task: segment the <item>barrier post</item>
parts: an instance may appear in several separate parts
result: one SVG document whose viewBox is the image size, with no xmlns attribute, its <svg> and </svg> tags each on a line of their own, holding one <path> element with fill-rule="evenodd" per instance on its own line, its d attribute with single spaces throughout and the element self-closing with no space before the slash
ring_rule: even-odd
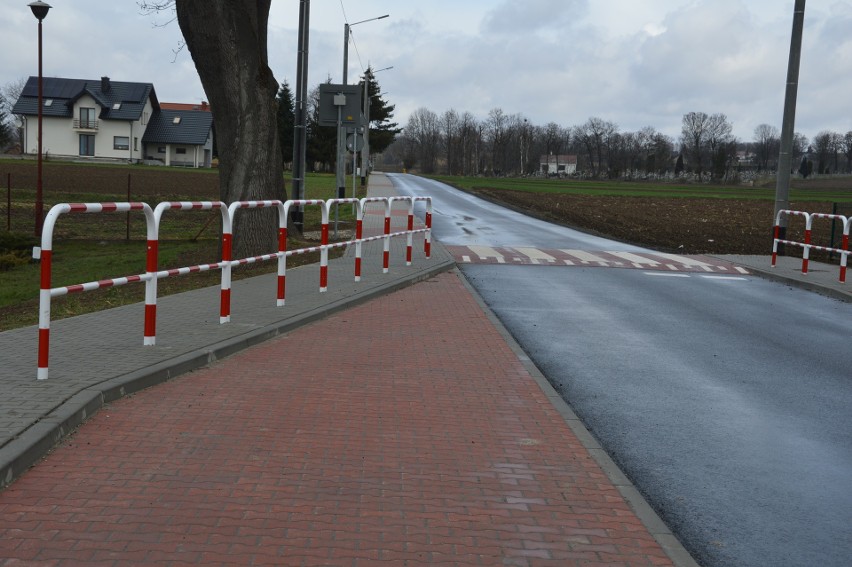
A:
<svg viewBox="0 0 852 567">
<path fill-rule="evenodd" d="M 412 231 L 414 230 L 414 214 L 413 199 L 408 201 L 409 205 L 407 224 L 407 232 L 408 230 L 407 238 L 406 261 L 406 266 L 411 266 L 413 255 L 413 235 Z"/>
<path fill-rule="evenodd" d="M 848 217 L 844 222 L 844 225 L 841 251 L 841 265 L 839 281 L 842 283 L 846 283 L 846 275 L 849 252 L 849 245 L 850 227 L 852 227 L 852 217 Z"/>
<path fill-rule="evenodd" d="M 279 214 L 278 254 L 277 267 L 277 286 L 276 307 L 283 307 L 285 304 L 285 288 L 286 266 L 286 257 L 288 233 L 287 218 L 289 215 L 289 210 L 283 210 L 284 206 L 282 204 L 282 210 Z"/>
<path fill-rule="evenodd" d="M 802 274 L 807 276 L 809 263 L 809 256 L 811 245 L 812 222 L 813 218 L 810 214 L 806 213 L 805 212 L 806 224 L 804 247 L 802 266 Z"/>
<path fill-rule="evenodd" d="M 432 217 L 432 197 L 418 197 L 414 200 L 424 200 L 427 204 L 427 208 L 425 218 L 426 231 L 424 241 L 424 252 L 427 259 L 431 257 L 431 239 Z"/>
</svg>

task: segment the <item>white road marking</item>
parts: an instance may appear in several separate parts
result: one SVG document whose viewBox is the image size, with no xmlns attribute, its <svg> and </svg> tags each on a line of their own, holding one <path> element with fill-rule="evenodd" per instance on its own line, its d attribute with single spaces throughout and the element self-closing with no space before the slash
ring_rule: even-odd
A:
<svg viewBox="0 0 852 567">
<path fill-rule="evenodd" d="M 684 265 L 689 266 L 706 267 L 710 267 L 710 264 L 705 263 L 695 259 L 673 254 L 661 253 L 656 253 L 656 255 L 674 262 Z"/>
<path fill-rule="evenodd" d="M 679 273 L 657 272 L 644 272 L 644 275 L 656 277 L 685 278 L 689 278 L 692 277 L 688 274 Z"/>
<path fill-rule="evenodd" d="M 736 281 L 749 281 L 748 278 L 739 277 L 735 276 L 701 275 L 700 277 L 704 279 L 713 280 Z"/>
<path fill-rule="evenodd" d="M 479 259 L 485 260 L 489 258 L 495 258 L 498 264 L 502 264 L 505 263 L 505 259 L 503 255 L 498 253 L 494 248 L 482 246 L 469 246 L 468 248 L 475 254 L 481 258 Z"/>
<path fill-rule="evenodd" d="M 536 248 L 526 247 L 513 247 L 514 250 L 530 258 L 533 264 L 538 264 L 542 262 L 552 263 L 556 261 L 556 258 Z"/>
<path fill-rule="evenodd" d="M 657 266 L 661 263 L 660 262 L 630 253 L 631 252 L 609 251 L 607 253 L 627 261 L 633 264 L 637 267 L 641 267 L 642 265 Z"/>
<path fill-rule="evenodd" d="M 739 272 L 744 274 L 748 274 L 749 272 L 745 269 L 741 267 L 736 267 L 735 269 Z"/>
<path fill-rule="evenodd" d="M 581 261 L 581 263 L 587 264 L 593 262 L 603 266 L 609 265 L 609 262 L 603 258 L 582 250 L 577 250 L 561 249 L 561 251 L 566 253 L 576 258 Z"/>
</svg>

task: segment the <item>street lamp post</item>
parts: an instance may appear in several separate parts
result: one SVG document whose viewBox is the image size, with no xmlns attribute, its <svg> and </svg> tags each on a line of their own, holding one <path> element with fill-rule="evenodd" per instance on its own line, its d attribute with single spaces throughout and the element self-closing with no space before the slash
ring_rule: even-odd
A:
<svg viewBox="0 0 852 567">
<path fill-rule="evenodd" d="M 342 127 L 338 125 L 337 162 L 336 175 L 338 182 L 338 191 L 341 195 L 345 193 L 345 177 L 344 170 L 345 166 L 343 158 L 345 151 L 345 136 L 343 136 L 341 131 Z M 342 84 L 346 85 L 348 81 L 348 48 L 351 31 L 351 27 L 363 23 L 388 18 L 390 14 L 386 14 L 381 16 L 359 21 L 351 24 L 345 22 L 344 29 L 344 46 L 343 69 L 343 77 Z"/>
<path fill-rule="evenodd" d="M 40 237 L 43 223 L 43 194 L 42 171 L 42 133 L 43 111 L 43 83 L 42 60 L 42 21 L 46 16 L 51 6 L 41 0 L 30 3 L 29 6 L 33 14 L 38 20 L 38 103 L 37 166 L 37 186 L 35 216 L 35 235 Z"/>
</svg>

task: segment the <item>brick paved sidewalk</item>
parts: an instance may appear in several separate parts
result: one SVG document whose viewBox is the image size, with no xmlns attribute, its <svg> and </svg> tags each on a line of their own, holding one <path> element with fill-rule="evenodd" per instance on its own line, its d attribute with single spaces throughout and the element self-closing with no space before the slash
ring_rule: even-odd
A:
<svg viewBox="0 0 852 567">
<path fill-rule="evenodd" d="M 115 402 L 103 409 L 43 461 L 0 494 L 0 559 L 0 566 L 153 564 L 358 566 L 365 565 L 672 565 L 669 559 L 614 486 L 454 271 L 339 313 L 200 370 Z"/>
</svg>

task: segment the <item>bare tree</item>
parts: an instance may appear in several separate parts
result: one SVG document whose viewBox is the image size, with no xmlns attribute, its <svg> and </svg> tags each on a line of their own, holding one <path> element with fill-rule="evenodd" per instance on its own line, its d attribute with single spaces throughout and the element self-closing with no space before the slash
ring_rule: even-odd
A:
<svg viewBox="0 0 852 567">
<path fill-rule="evenodd" d="M 476 157 L 478 123 L 475 117 L 469 112 L 465 111 L 460 117 L 459 126 L 459 140 L 461 151 L 461 169 L 462 175 L 469 175 L 472 173 L 478 173 Z"/>
<path fill-rule="evenodd" d="M 484 123 L 487 141 L 491 144 L 491 149 L 492 174 L 503 174 L 507 168 L 507 138 L 508 118 L 501 108 L 495 108 L 490 111 L 487 119 Z"/>
<path fill-rule="evenodd" d="M 846 173 L 852 173 L 852 131 L 848 131 L 843 137 L 842 146 L 842 150 L 845 156 L 846 160 Z"/>
<path fill-rule="evenodd" d="M 709 117 L 706 113 L 700 112 L 691 112 L 684 115 L 682 119 L 682 124 L 681 143 L 692 163 L 694 170 L 698 175 L 701 181 L 703 168 L 704 149 L 706 142 Z"/>
<path fill-rule="evenodd" d="M 817 173 L 822 174 L 830 172 L 829 164 L 831 156 L 834 151 L 835 143 L 835 133 L 825 130 L 823 130 L 816 135 L 813 140 L 817 161 Z"/>
<path fill-rule="evenodd" d="M 0 113 L 4 113 L 0 120 L 0 130 L 5 130 L 7 139 L 4 143 L 0 144 L 0 148 L 7 144 L 22 144 L 22 129 L 16 126 L 11 119 L 14 115 L 12 113 L 12 108 L 21 95 L 26 84 L 27 79 L 24 77 L 17 80 L 9 82 L 0 89 Z M 21 119 L 17 116 L 17 122 L 20 123 Z M 5 107 L 2 105 L 5 100 Z"/>
<path fill-rule="evenodd" d="M 780 149 L 780 136 L 777 128 L 767 124 L 760 124 L 755 128 L 754 135 L 754 148 L 758 163 L 759 170 L 767 170 L 771 159 L 777 156 Z"/>
<path fill-rule="evenodd" d="M 592 117 L 584 124 L 575 128 L 573 134 L 574 139 L 585 149 L 587 155 L 592 177 L 599 177 L 605 169 L 609 171 L 609 165 L 604 159 L 604 155 L 609 153 L 609 144 L 615 140 L 613 136 L 619 132 L 616 124 L 597 117 Z"/>
<path fill-rule="evenodd" d="M 430 110 L 422 107 L 414 111 L 410 116 L 404 132 L 407 139 L 413 144 L 416 149 L 419 164 L 423 173 L 431 174 L 436 171 L 441 138 L 439 116 Z"/>
<path fill-rule="evenodd" d="M 148 13 L 165 10 L 173 10 L 211 107 L 216 126 L 220 164 L 220 198 L 225 202 L 286 198 L 277 130 L 276 99 L 278 84 L 268 64 L 267 31 L 271 0 L 153 0 L 140 2 L 140 7 Z M 273 219 L 274 210 L 238 216 L 234 232 L 233 254 L 240 257 L 253 255 L 268 250 L 276 238 L 277 226 Z"/>
<path fill-rule="evenodd" d="M 707 123 L 706 134 L 706 138 L 708 149 L 712 164 L 711 171 L 711 176 L 716 178 L 725 176 L 732 159 L 736 154 L 736 150 L 734 147 L 733 155 L 730 149 L 730 144 L 733 140 L 732 133 L 732 126 L 725 114 L 718 113 L 710 116 Z"/>
<path fill-rule="evenodd" d="M 442 140 L 446 158 L 446 172 L 451 175 L 458 171 L 457 165 L 458 157 L 457 155 L 458 151 L 456 146 L 457 142 L 459 126 L 459 114 L 453 109 L 445 111 L 441 118 Z"/>
</svg>

